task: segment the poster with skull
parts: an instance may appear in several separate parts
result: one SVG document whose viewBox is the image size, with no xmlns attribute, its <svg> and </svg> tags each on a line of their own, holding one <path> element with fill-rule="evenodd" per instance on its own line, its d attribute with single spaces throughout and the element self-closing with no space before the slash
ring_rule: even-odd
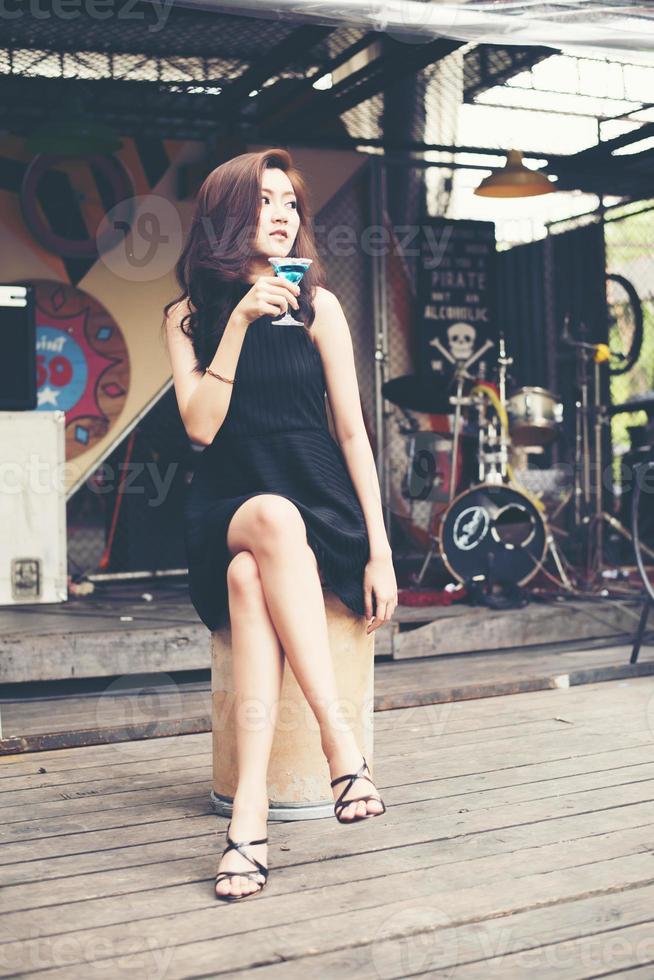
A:
<svg viewBox="0 0 654 980">
<path fill-rule="evenodd" d="M 422 221 L 420 240 L 420 262 L 418 280 L 418 305 L 421 335 L 418 347 L 420 354 L 419 372 L 431 372 L 451 376 L 458 366 L 465 365 L 471 376 L 478 378 L 489 377 L 497 340 L 496 303 L 496 244 L 494 222 L 427 217 Z"/>
</svg>

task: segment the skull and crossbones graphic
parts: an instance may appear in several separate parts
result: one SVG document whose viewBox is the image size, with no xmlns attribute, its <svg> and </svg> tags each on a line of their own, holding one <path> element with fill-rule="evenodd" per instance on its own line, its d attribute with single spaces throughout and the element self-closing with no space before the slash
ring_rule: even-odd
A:
<svg viewBox="0 0 654 980">
<path fill-rule="evenodd" d="M 458 322 L 451 325 L 447 330 L 447 339 L 450 352 L 454 359 L 461 361 L 465 361 L 472 355 L 476 336 L 476 329 L 471 325 L 464 322 Z"/>
</svg>

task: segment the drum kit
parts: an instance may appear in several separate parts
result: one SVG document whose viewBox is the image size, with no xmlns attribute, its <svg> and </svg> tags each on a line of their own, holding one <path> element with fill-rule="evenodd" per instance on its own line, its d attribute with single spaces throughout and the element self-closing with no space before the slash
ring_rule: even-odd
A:
<svg viewBox="0 0 654 980">
<path fill-rule="evenodd" d="M 407 468 L 401 483 L 401 495 L 412 503 L 419 501 L 430 508 L 427 523 L 428 548 L 413 584 L 420 586 L 432 558 L 437 554 L 453 579 L 470 589 L 489 593 L 496 589 L 517 590 L 540 573 L 571 593 L 594 589 L 603 570 L 602 529 L 604 522 L 628 537 L 630 532 L 602 508 L 602 432 L 612 413 L 634 410 L 629 403 L 607 409 L 600 401 L 600 367 L 611 356 L 607 346 L 576 341 L 564 333 L 563 340 L 576 349 L 578 396 L 575 401 L 575 439 L 570 481 L 561 483 L 561 469 L 529 469 L 530 456 L 542 456 L 563 437 L 564 405 L 556 394 L 541 386 L 514 386 L 507 391 L 508 369 L 514 360 L 507 355 L 504 337 L 500 336 L 494 382 L 477 376 L 471 368 L 479 355 L 455 361 L 450 374 L 407 375 L 384 382 L 381 394 L 401 411 L 400 432 L 406 439 Z M 569 538 L 574 536 L 554 523 L 568 502 L 574 501 L 573 526 L 585 537 L 586 575 L 582 583 L 574 567 L 561 551 L 555 537 Z M 415 412 L 450 418 L 451 429 L 444 432 L 421 429 Z M 551 557 L 557 574 L 551 574 L 544 566 Z M 591 360 L 595 364 L 594 386 L 589 384 Z M 595 399 L 590 405 L 591 388 Z"/>
</svg>

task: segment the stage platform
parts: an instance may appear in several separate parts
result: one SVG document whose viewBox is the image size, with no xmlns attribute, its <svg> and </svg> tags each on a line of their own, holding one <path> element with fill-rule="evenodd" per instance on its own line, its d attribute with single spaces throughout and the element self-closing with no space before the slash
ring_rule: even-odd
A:
<svg viewBox="0 0 654 980">
<path fill-rule="evenodd" d="M 206 732 L 210 731 L 210 633 L 198 619 L 182 590 L 168 586 L 146 592 L 152 599 L 143 599 L 144 586 L 116 586 L 59 606 L 17 607 L 0 609 L 0 755 Z M 654 674 L 654 648 L 644 643 L 637 663 L 630 664 L 631 642 L 641 608 L 635 600 L 574 601 L 562 603 L 533 603 L 523 609 L 502 612 L 459 604 L 448 607 L 398 607 L 393 622 L 376 630 L 375 710 L 384 711 L 644 676 Z"/>
<path fill-rule="evenodd" d="M 333 980 L 449 976 L 462 980 L 532 976 L 565 980 L 600 976 L 644 978 L 654 974 L 654 941 L 652 868 L 654 680 L 647 677 L 380 712 L 375 715 L 374 775 L 389 810 L 382 817 L 347 828 L 329 819 L 268 823 L 270 880 L 262 895 L 230 906 L 213 899 L 212 881 L 225 840 L 227 819 L 214 815 L 210 806 L 211 747 L 208 733 L 4 757 L 1 767 L 2 975 L 87 980 L 90 974 L 115 978 L 257 977 L 263 980 Z"/>
<path fill-rule="evenodd" d="M 61 604 L 28 604 L 0 607 L 0 685 L 28 682 L 108 677 L 156 671 L 169 672 L 208 669 L 210 662 L 210 635 L 190 604 L 186 582 L 159 581 L 144 583 L 101 584 L 92 596 L 74 597 Z M 523 608 L 502 611 L 460 602 L 447 606 L 420 606 L 398 605 L 391 622 L 377 629 L 375 636 L 376 662 L 501 651 L 534 651 L 543 646 L 573 649 L 602 643 L 628 643 L 635 632 L 643 602 L 635 588 L 633 597 L 601 598 L 535 598 Z"/>
</svg>

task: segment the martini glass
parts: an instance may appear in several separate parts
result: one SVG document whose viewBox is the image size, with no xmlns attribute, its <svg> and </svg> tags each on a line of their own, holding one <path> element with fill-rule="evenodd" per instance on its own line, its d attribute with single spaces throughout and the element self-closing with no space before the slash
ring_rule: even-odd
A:
<svg viewBox="0 0 654 980">
<path fill-rule="evenodd" d="M 273 267 L 276 276 L 282 277 L 295 284 L 300 282 L 304 274 L 313 260 L 308 258 L 284 257 L 269 257 L 269 261 Z M 296 319 L 291 315 L 290 310 L 288 310 L 279 320 L 271 321 L 273 325 L 293 325 L 304 326 L 303 322 Z"/>
</svg>

